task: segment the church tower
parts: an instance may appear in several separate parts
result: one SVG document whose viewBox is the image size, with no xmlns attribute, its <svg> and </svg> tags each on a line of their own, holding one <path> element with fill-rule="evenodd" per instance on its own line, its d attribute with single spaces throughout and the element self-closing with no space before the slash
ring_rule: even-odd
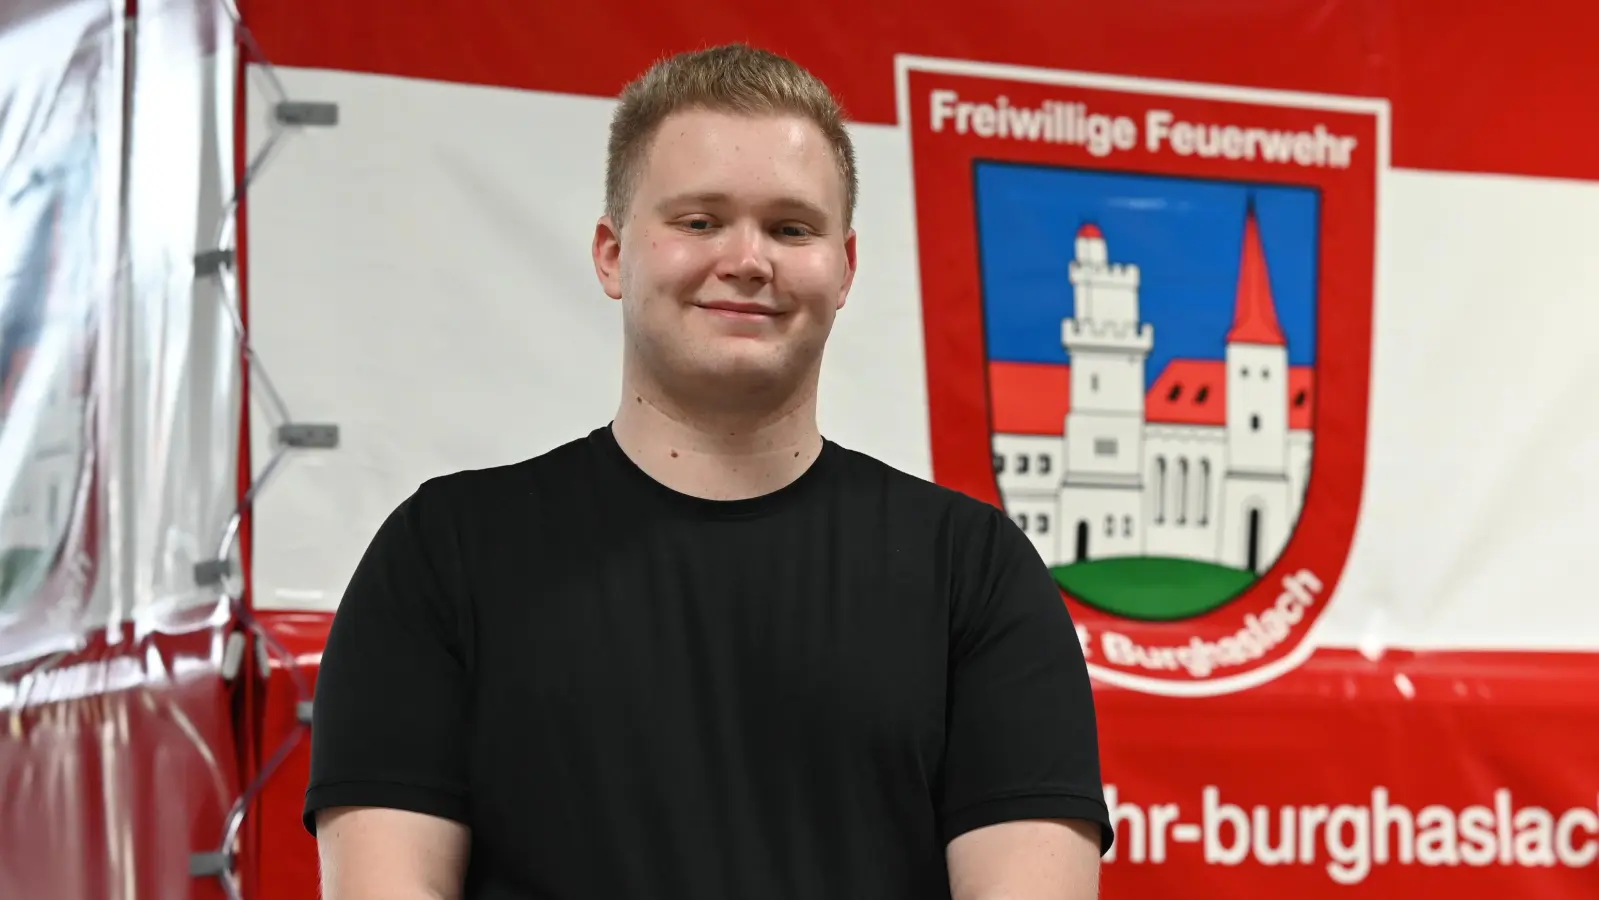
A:
<svg viewBox="0 0 1599 900">
<path fill-rule="evenodd" d="M 1145 422 L 1145 362 L 1154 342 L 1153 326 L 1140 321 L 1139 300 L 1140 271 L 1136 265 L 1110 263 L 1106 240 L 1097 225 L 1085 224 L 1078 232 L 1069 274 L 1074 293 L 1073 316 L 1062 321 L 1062 341 L 1070 363 L 1070 405 L 1065 424 L 1066 462 L 1061 488 L 1059 521 L 1064 530 L 1059 541 L 1060 561 L 1068 563 L 1113 556 L 1136 555 L 1142 551 L 1143 441 Z"/>
<path fill-rule="evenodd" d="M 1292 530 L 1294 513 L 1288 477 L 1288 352 L 1276 313 L 1265 252 L 1252 198 L 1245 212 L 1233 324 L 1226 344 L 1226 419 L 1227 469 L 1223 483 L 1219 559 L 1225 564 L 1261 573 L 1277 558 Z"/>
</svg>

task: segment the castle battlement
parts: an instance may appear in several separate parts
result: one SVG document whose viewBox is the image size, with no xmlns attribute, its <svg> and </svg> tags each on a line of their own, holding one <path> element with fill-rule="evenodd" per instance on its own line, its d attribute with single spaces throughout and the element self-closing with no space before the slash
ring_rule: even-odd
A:
<svg viewBox="0 0 1599 900">
<path fill-rule="evenodd" d="M 1077 287 L 1089 282 L 1098 287 L 1138 288 L 1140 281 L 1140 269 L 1138 264 L 1072 260 L 1069 265 L 1069 275 L 1071 283 Z"/>
<path fill-rule="evenodd" d="M 1154 340 L 1152 324 L 1121 321 L 1080 320 L 1075 318 L 1067 318 L 1062 321 L 1062 344 L 1069 352 L 1081 349 L 1101 348 L 1120 351 L 1142 351 L 1146 353 L 1152 349 Z"/>
</svg>

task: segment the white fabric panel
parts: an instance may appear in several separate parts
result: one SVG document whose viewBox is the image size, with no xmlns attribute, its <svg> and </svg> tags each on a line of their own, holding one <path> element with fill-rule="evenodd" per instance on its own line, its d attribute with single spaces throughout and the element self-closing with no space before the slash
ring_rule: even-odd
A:
<svg viewBox="0 0 1599 900">
<path fill-rule="evenodd" d="M 93 476 L 95 455 L 115 448 L 114 440 L 91 440 L 97 412 L 122 384 L 116 376 L 94 373 L 103 355 L 106 323 L 118 305 L 121 218 L 115 201 L 121 189 L 124 120 L 117 99 L 125 86 L 121 52 L 124 29 L 110 5 L 100 0 L 72 0 L 36 10 L 32 18 L 8 20 L 0 31 L 0 666 L 78 647 L 109 618 L 108 571 L 117 565 L 92 537 L 89 499 L 97 490 Z M 10 885 L 0 872 L 0 895 Z"/>
<path fill-rule="evenodd" d="M 297 419 L 340 423 L 343 443 L 337 451 L 296 456 L 260 499 L 255 527 L 256 599 L 263 608 L 332 609 L 365 542 L 393 505 L 432 474 L 523 459 L 605 423 L 618 396 L 618 310 L 598 289 L 587 254 L 601 193 L 608 101 L 333 72 L 292 70 L 279 73 L 293 97 L 339 102 L 340 125 L 295 136 L 253 188 L 249 224 L 252 323 L 257 344 Z M 1585 531 L 1599 500 L 1599 404 L 1585 400 L 1599 381 L 1599 361 L 1586 349 L 1599 314 L 1585 295 L 1599 282 L 1599 260 L 1584 251 L 1599 235 L 1599 185 L 1400 170 L 1384 179 L 1369 470 L 1360 528 L 1348 569 L 1317 632 L 1319 644 L 1356 647 L 1599 648 L 1599 605 L 1586 601 Z M 860 277 L 830 347 L 821 414 L 828 435 L 917 475 L 931 475 L 907 140 L 896 127 L 856 128 L 862 180 Z"/>
<path fill-rule="evenodd" d="M 124 441 L 113 455 L 127 498 L 118 511 L 129 518 L 120 532 L 121 581 L 115 588 L 112 620 L 133 619 L 139 632 L 171 628 L 173 618 L 197 619 L 196 610 L 226 608 L 225 585 L 197 584 L 195 566 L 217 557 L 225 527 L 237 504 L 240 373 L 236 332 L 221 283 L 213 276 L 195 277 L 194 253 L 216 247 L 226 227 L 234 188 L 234 52 L 228 21 L 209 12 L 207 0 L 146 0 L 136 32 L 138 65 L 133 85 L 128 195 L 127 306 L 118 330 L 119 376 L 127 380 L 118 393 Z M 236 547 L 228 554 L 237 566 Z"/>
<path fill-rule="evenodd" d="M 1599 283 L 1599 184 L 1400 170 L 1387 179 L 1380 224 L 1379 286 L 1367 485 L 1351 562 L 1321 627 L 1323 640 L 1375 649 L 1394 645 L 1428 648 L 1592 649 L 1599 646 L 1599 605 L 1593 602 L 1591 567 L 1599 509 L 1599 356 L 1592 348 L 1599 312 L 1593 296 Z"/>
</svg>

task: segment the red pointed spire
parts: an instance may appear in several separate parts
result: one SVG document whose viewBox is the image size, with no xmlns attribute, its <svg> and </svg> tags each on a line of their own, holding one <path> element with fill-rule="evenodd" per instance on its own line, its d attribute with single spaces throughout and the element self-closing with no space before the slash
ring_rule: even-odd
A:
<svg viewBox="0 0 1599 900">
<path fill-rule="evenodd" d="M 1228 336 L 1228 342 L 1283 346 L 1285 342 L 1276 314 L 1268 274 L 1268 270 L 1252 198 L 1247 207 L 1240 268 L 1236 291 L 1234 324 Z"/>
</svg>

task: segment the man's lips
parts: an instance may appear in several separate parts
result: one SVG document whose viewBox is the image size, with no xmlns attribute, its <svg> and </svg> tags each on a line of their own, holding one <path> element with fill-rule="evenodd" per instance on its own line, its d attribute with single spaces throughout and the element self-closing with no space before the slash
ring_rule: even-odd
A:
<svg viewBox="0 0 1599 900">
<path fill-rule="evenodd" d="M 761 304 L 736 301 L 714 301 L 698 305 L 703 309 L 724 315 L 745 318 L 767 318 L 777 316 L 779 311 Z"/>
</svg>

